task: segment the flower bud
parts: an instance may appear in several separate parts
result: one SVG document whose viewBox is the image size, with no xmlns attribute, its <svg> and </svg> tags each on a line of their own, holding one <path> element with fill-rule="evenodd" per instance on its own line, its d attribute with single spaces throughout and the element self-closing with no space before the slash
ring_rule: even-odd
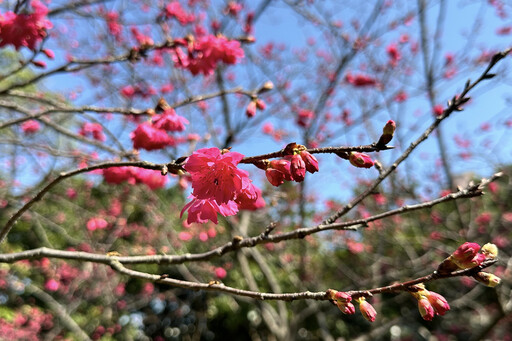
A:
<svg viewBox="0 0 512 341">
<path fill-rule="evenodd" d="M 283 184 L 285 179 L 285 175 L 283 173 L 276 169 L 271 168 L 267 168 L 265 172 L 267 179 L 273 186 L 277 187 L 282 184 Z"/>
<path fill-rule="evenodd" d="M 264 83 L 260 91 L 260 92 L 264 91 L 268 91 L 273 89 L 274 87 L 274 83 L 273 85 L 272 81 L 268 81 Z"/>
<path fill-rule="evenodd" d="M 446 299 L 441 295 L 437 293 L 430 291 L 426 291 L 426 297 L 434 309 L 436 314 L 443 316 L 446 312 L 446 311 L 450 310 L 450 307 Z"/>
<path fill-rule="evenodd" d="M 279 171 L 283 173 L 284 175 L 284 179 L 288 181 L 292 181 L 293 179 L 291 175 L 290 168 L 291 164 L 290 161 L 283 159 L 279 159 L 281 160 L 272 160 L 270 163 L 269 167 L 270 167 Z"/>
<path fill-rule="evenodd" d="M 394 133 L 396 128 L 396 124 L 393 120 L 389 120 L 386 124 L 383 129 L 383 135 L 389 135 L 393 136 Z"/>
<path fill-rule="evenodd" d="M 311 154 L 308 151 L 304 150 L 300 152 L 300 155 L 306 166 L 306 170 L 311 173 L 314 173 L 318 171 L 319 167 L 317 159 Z"/>
<path fill-rule="evenodd" d="M 342 303 L 349 303 L 352 299 L 351 295 L 345 292 L 336 292 L 334 296 L 334 299 L 339 302 Z"/>
<path fill-rule="evenodd" d="M 377 143 L 377 145 L 382 146 L 384 146 L 392 140 L 396 126 L 395 122 L 393 120 L 389 120 L 386 124 L 383 129 L 383 133 L 379 139 Z"/>
<path fill-rule="evenodd" d="M 247 105 L 246 110 L 246 116 L 250 118 L 254 117 L 256 113 L 256 103 L 253 101 L 252 101 Z"/>
<path fill-rule="evenodd" d="M 337 307 L 339 308 L 342 313 L 347 314 L 354 314 L 355 312 L 355 306 L 351 303 L 350 302 L 348 303 L 343 304 L 343 303 L 336 302 Z"/>
<path fill-rule="evenodd" d="M 488 244 L 483 245 L 481 251 L 488 259 L 495 259 L 498 255 L 498 249 L 496 245 L 491 243 L 486 243 Z"/>
<path fill-rule="evenodd" d="M 424 320 L 431 321 L 433 318 L 435 314 L 434 308 L 426 297 L 422 296 L 418 301 L 418 308 L 421 315 Z"/>
<path fill-rule="evenodd" d="M 485 255 L 483 254 L 477 254 L 474 258 L 468 261 L 467 261 L 462 262 L 456 261 L 455 262 L 460 269 L 467 269 L 472 268 L 478 266 L 484 262 L 487 259 Z"/>
<path fill-rule="evenodd" d="M 299 154 L 296 154 L 291 157 L 291 163 L 290 170 L 293 180 L 297 182 L 301 182 L 304 180 L 306 171 L 306 165 L 305 163 Z"/>
<path fill-rule="evenodd" d="M 363 296 L 355 300 L 359 303 L 359 308 L 364 318 L 371 322 L 375 321 L 375 320 L 377 313 L 373 306 L 369 303 L 368 303 Z"/>
<path fill-rule="evenodd" d="M 265 110 L 266 108 L 266 104 L 263 100 L 259 99 L 256 99 L 255 103 L 258 110 Z"/>
<path fill-rule="evenodd" d="M 479 244 L 467 242 L 458 247 L 458 248 L 452 255 L 452 256 L 455 261 L 463 263 L 472 260 L 477 254 L 480 249 L 480 248 Z"/>
<path fill-rule="evenodd" d="M 361 168 L 371 168 L 374 164 L 369 155 L 363 153 L 355 152 L 351 152 L 349 158 L 350 163 L 356 167 Z"/>
<path fill-rule="evenodd" d="M 493 274 L 485 272 L 478 272 L 477 274 L 473 276 L 476 280 L 485 285 L 489 287 L 494 287 L 501 283 L 501 279 Z"/>
</svg>

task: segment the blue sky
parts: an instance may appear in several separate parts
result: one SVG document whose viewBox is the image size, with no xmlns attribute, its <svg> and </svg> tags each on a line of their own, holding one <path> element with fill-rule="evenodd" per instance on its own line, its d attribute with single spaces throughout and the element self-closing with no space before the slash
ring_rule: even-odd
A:
<svg viewBox="0 0 512 341">
<path fill-rule="evenodd" d="M 454 162 L 454 172 L 473 171 L 483 176 L 490 175 L 496 165 L 511 162 L 511 149 L 506 147 L 510 145 L 509 130 L 502 128 L 505 121 L 511 117 L 507 104 L 504 100 L 510 91 L 510 86 L 505 82 L 489 81 L 472 93 L 475 99 L 464 112 L 457 113 L 443 124 L 443 132 L 450 151 L 454 153 L 456 148 L 452 137 L 456 134 L 472 141 L 481 141 L 480 137 L 488 134 L 488 140 L 499 141 L 497 145 L 493 142 L 492 147 L 485 155 L 478 155 L 473 159 L 464 163 Z M 509 45 L 512 40 L 507 36 L 500 37 L 495 34 L 497 28 L 507 25 L 510 21 L 498 19 L 490 6 L 482 6 L 471 1 L 447 1 L 445 28 L 439 54 L 440 64 L 446 52 L 457 52 L 471 41 L 475 47 L 468 56 L 475 57 L 477 48 L 493 48 L 501 50 Z M 318 42 L 323 39 L 319 33 L 312 33 L 314 27 L 285 5 L 280 3 L 267 11 L 259 20 L 255 28 L 255 34 L 257 38 L 256 48 L 269 42 L 284 43 L 290 49 L 304 46 L 308 38 L 314 36 Z M 347 163 L 331 156 L 321 156 L 321 173 L 310 176 L 318 187 L 323 189 L 323 194 L 345 200 L 350 197 L 355 175 L 362 176 L 370 180 L 376 177 L 377 173 L 375 169 L 362 171 L 350 167 Z M 396 150 L 380 153 L 377 158 L 385 165 L 390 165 L 402 151 L 431 121 L 427 102 L 423 97 L 411 99 L 400 109 L 397 134 L 402 136 L 404 145 Z M 407 166 L 414 173 L 434 172 L 437 167 L 435 157 L 437 146 L 434 139 L 430 137 L 414 154 Z M 45 81 L 45 87 L 58 92 L 65 91 L 78 85 L 85 89 L 78 102 L 89 103 L 94 102 L 93 93 L 88 91 L 86 82 L 81 82 L 81 78 L 67 75 L 56 75 Z M 249 142 L 238 145 L 237 150 L 247 155 L 252 155 L 276 150 L 289 142 L 295 141 L 298 137 L 292 137 L 282 143 L 276 143 L 264 135 L 253 134 Z M 439 87 L 438 96 L 443 103 L 459 91 L 467 78 L 475 78 L 483 69 L 483 65 L 468 72 L 462 69 L 454 79 L 445 82 Z M 350 25 L 350 18 L 343 20 L 348 13 L 357 13 L 355 8 L 336 8 L 333 4 L 332 19 L 342 21 L 345 26 Z M 412 26 L 399 28 L 394 37 L 384 37 L 383 39 L 396 39 L 396 34 L 408 33 L 412 36 L 418 36 L 418 26 L 413 22 Z M 373 141 L 358 139 L 354 133 L 340 139 L 348 144 L 365 144 Z M 483 122 L 488 122 L 494 127 L 500 127 L 491 133 L 480 132 L 480 128 Z M 468 41 L 468 35 L 474 25 L 482 22 L 478 36 L 473 36 Z M 437 17 L 438 8 L 434 7 L 429 13 L 429 21 L 432 25 Z M 149 153 L 141 155 L 150 160 L 155 161 L 161 160 L 161 156 Z M 402 0 L 404 12 L 408 9 L 414 9 L 415 4 Z M 64 53 L 56 48 L 57 58 L 55 65 L 63 61 Z M 382 112 L 376 119 L 384 123 L 390 116 Z M 108 4 L 112 8 L 119 7 L 122 2 L 116 1 Z M 263 172 L 257 171 L 259 178 L 263 178 Z M 244 74 L 240 73 L 239 79 L 243 79 Z M 416 127 L 417 131 L 411 131 L 412 127 Z M 361 17 L 367 17 L 366 11 Z M 465 56 L 457 55 L 459 59 Z"/>
</svg>

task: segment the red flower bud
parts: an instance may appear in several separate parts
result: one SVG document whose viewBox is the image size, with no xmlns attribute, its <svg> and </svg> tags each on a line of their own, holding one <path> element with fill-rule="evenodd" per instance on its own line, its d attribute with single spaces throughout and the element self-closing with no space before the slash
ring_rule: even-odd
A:
<svg viewBox="0 0 512 341">
<path fill-rule="evenodd" d="M 371 168 L 374 164 L 369 155 L 363 153 L 355 152 L 351 152 L 349 158 L 350 163 L 356 167 L 361 168 Z"/>
<path fill-rule="evenodd" d="M 311 173 L 316 173 L 319 169 L 319 167 L 317 159 L 311 154 L 305 150 L 304 150 L 300 152 L 300 155 L 306 166 L 306 170 Z"/>
<path fill-rule="evenodd" d="M 297 182 L 301 182 L 304 180 L 306 171 L 306 165 L 305 163 L 299 154 L 296 154 L 292 156 L 290 169 L 293 180 Z"/>
<path fill-rule="evenodd" d="M 267 168 L 265 172 L 265 174 L 268 180 L 273 186 L 277 187 L 280 185 L 284 183 L 285 178 L 285 174 L 280 171 L 276 169 L 271 168 Z"/>
<path fill-rule="evenodd" d="M 291 164 L 290 161 L 283 159 L 279 159 L 281 160 L 274 160 L 270 161 L 270 163 L 269 167 L 278 170 L 283 173 L 285 177 L 284 179 L 288 181 L 292 181 L 293 179 L 291 175 L 290 168 Z"/>
<path fill-rule="evenodd" d="M 291 172 L 290 171 L 290 167 L 291 163 L 287 160 L 282 159 L 280 160 L 273 160 L 269 162 L 265 172 L 266 176 L 268 180 L 272 185 L 277 187 L 282 184 L 285 180 L 290 181 L 292 180 Z"/>
</svg>

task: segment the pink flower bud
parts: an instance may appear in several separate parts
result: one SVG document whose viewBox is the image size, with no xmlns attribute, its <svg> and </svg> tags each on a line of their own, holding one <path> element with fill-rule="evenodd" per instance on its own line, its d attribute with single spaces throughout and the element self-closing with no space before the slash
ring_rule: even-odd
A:
<svg viewBox="0 0 512 341">
<path fill-rule="evenodd" d="M 431 321 L 433 318 L 435 314 L 434 308 L 426 297 L 422 296 L 418 301 L 418 308 L 421 315 L 424 320 Z"/>
<path fill-rule="evenodd" d="M 43 61 L 39 61 L 35 60 L 31 62 L 33 65 L 39 68 L 46 68 L 46 63 Z"/>
<path fill-rule="evenodd" d="M 355 306 L 351 303 L 344 303 L 336 302 L 337 307 L 339 308 L 342 313 L 347 314 L 354 314 L 355 312 Z"/>
<path fill-rule="evenodd" d="M 334 294 L 334 299 L 339 302 L 342 303 L 348 303 L 351 301 L 352 297 L 348 293 L 344 292 L 336 292 L 335 296 Z"/>
<path fill-rule="evenodd" d="M 437 105 L 435 105 L 433 109 L 433 112 L 435 116 L 439 116 L 443 114 L 444 110 L 443 106 L 439 104 Z"/>
<path fill-rule="evenodd" d="M 41 51 L 50 59 L 54 59 L 55 55 L 53 51 L 49 49 L 42 49 Z"/>
<path fill-rule="evenodd" d="M 227 276 L 227 272 L 224 268 L 220 267 L 217 267 L 215 270 L 215 274 L 217 278 L 222 279 L 223 279 Z"/>
<path fill-rule="evenodd" d="M 396 124 L 393 120 L 389 120 L 386 124 L 383 129 L 383 135 L 389 135 L 393 136 L 394 132 L 396 128 Z"/>
<path fill-rule="evenodd" d="M 255 103 L 258 110 L 265 110 L 266 108 L 266 104 L 263 100 L 259 99 L 257 99 Z"/>
<path fill-rule="evenodd" d="M 247 105 L 246 110 L 246 116 L 250 118 L 254 117 L 256 113 L 256 103 L 253 101 L 252 101 Z"/>
<path fill-rule="evenodd" d="M 39 121 L 31 120 L 27 120 L 29 121 L 25 121 L 21 126 L 22 131 L 27 135 L 30 134 L 36 133 L 40 128 L 40 124 L 37 122 Z"/>
<path fill-rule="evenodd" d="M 359 303 L 359 308 L 364 318 L 370 322 L 376 321 L 375 320 L 377 313 L 373 306 L 365 300 L 366 299 L 362 297 L 355 300 Z"/>
<path fill-rule="evenodd" d="M 319 167 L 317 159 L 311 154 L 308 151 L 305 150 L 301 151 L 299 155 L 300 155 L 306 166 L 306 170 L 311 173 L 315 173 L 315 172 L 319 171 Z"/>
<path fill-rule="evenodd" d="M 475 257 L 480 249 L 480 248 L 479 244 L 467 242 L 458 247 L 458 248 L 452 255 L 453 259 L 458 262 L 463 263 L 470 261 Z"/>
<path fill-rule="evenodd" d="M 355 152 L 351 152 L 349 159 L 350 163 L 356 167 L 361 168 L 371 168 L 374 164 L 369 155 L 363 153 Z"/>
<path fill-rule="evenodd" d="M 435 311 L 435 313 L 442 316 L 446 313 L 446 311 L 450 310 L 450 307 L 446 299 L 441 295 L 437 293 L 429 291 L 427 291 L 427 295 L 426 296 L 430 304 L 431 304 Z"/>
<path fill-rule="evenodd" d="M 293 180 L 297 182 L 301 182 L 304 180 L 306 171 L 306 165 L 299 154 L 296 154 L 292 156 L 290 170 Z"/>
<path fill-rule="evenodd" d="M 53 292 L 58 290 L 60 285 L 55 279 L 49 279 L 45 284 L 45 288 L 47 291 L 51 291 Z"/>
</svg>

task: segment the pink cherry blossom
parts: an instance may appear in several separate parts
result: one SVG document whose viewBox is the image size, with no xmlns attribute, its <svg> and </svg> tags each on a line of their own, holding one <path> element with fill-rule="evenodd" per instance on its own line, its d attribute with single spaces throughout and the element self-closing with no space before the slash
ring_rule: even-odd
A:
<svg viewBox="0 0 512 341">
<path fill-rule="evenodd" d="M 223 62 L 226 64 L 236 64 L 240 59 L 244 57 L 244 52 L 238 41 L 232 40 L 231 41 L 224 37 L 217 37 L 213 35 L 209 35 L 200 38 L 196 41 L 189 43 L 186 55 L 180 47 L 176 47 L 173 51 L 173 59 L 176 67 L 181 68 L 186 68 L 194 75 L 201 73 L 204 75 L 209 75 L 213 74 L 218 62 Z"/>
<path fill-rule="evenodd" d="M 217 267 L 215 270 L 215 274 L 217 278 L 222 279 L 223 279 L 227 276 L 227 272 L 224 268 L 220 267 Z"/>
<path fill-rule="evenodd" d="M 167 4 L 164 11 L 164 15 L 168 18 L 173 18 L 177 20 L 182 25 L 186 25 L 190 23 L 195 21 L 195 16 L 192 14 L 186 13 L 182 7 L 179 1 L 174 1 L 168 4 Z"/>
<path fill-rule="evenodd" d="M 106 140 L 106 136 L 103 133 L 103 128 L 99 123 L 95 123 L 85 122 L 82 126 L 79 132 L 80 136 L 91 136 L 96 140 L 103 142 Z"/>
<path fill-rule="evenodd" d="M 50 280 L 46 281 L 45 286 L 44 286 L 47 291 L 51 291 L 53 292 L 58 290 L 60 285 L 59 284 L 55 279 L 48 279 Z"/>
<path fill-rule="evenodd" d="M 18 51 L 23 45 L 31 50 L 35 50 L 37 43 L 47 36 L 46 30 L 53 27 L 52 23 L 45 18 L 49 10 L 39 0 L 32 0 L 31 4 L 33 12 L 29 14 L 17 14 L 9 11 L 3 14 L 0 14 L 0 47 L 3 47 L 7 45 L 13 45 Z"/>
<path fill-rule="evenodd" d="M 159 129 L 155 127 L 148 122 L 144 122 L 137 127 L 130 135 L 133 142 L 134 149 L 144 149 L 149 151 L 161 149 L 167 146 L 175 144 L 175 141 L 167 134 L 165 130 Z"/>
<path fill-rule="evenodd" d="M 153 116 L 152 120 L 154 124 L 154 127 L 160 129 L 171 132 L 181 131 L 185 130 L 185 125 L 190 122 L 185 118 L 176 114 L 175 110 L 172 108 L 168 108 L 160 115 Z"/>
<path fill-rule="evenodd" d="M 139 168 L 132 167 L 132 173 L 134 173 L 134 177 L 137 183 L 142 183 L 149 187 L 149 188 L 153 190 L 162 188 L 166 185 L 167 177 L 162 175 L 160 171 L 156 170 L 147 169 Z"/>
<path fill-rule="evenodd" d="M 21 126 L 22 131 L 27 135 L 29 134 L 33 134 L 39 131 L 40 129 L 40 123 L 35 120 L 27 120 L 29 121 L 25 121 Z"/>
<path fill-rule="evenodd" d="M 245 155 L 235 152 L 229 152 L 222 154 L 218 148 L 205 148 L 196 151 L 189 157 L 184 167 L 191 175 L 192 188 L 194 189 L 192 194 L 198 199 L 214 199 L 217 203 L 222 204 L 234 199 L 238 193 L 242 190 L 242 178 L 247 177 L 247 173 L 237 168 L 238 164 Z"/>
<path fill-rule="evenodd" d="M 188 211 L 187 223 L 190 224 L 194 222 L 199 223 L 205 223 L 209 220 L 216 224 L 218 223 L 217 212 L 224 216 L 231 216 L 236 214 L 239 209 L 237 204 L 233 201 L 229 201 L 220 205 L 215 202 L 215 200 L 205 199 L 201 200 L 196 198 L 192 196 L 192 200 L 184 206 L 181 212 L 180 217 L 181 218 L 185 211 Z"/>
<path fill-rule="evenodd" d="M 105 219 L 95 217 L 97 218 L 93 218 L 89 219 L 86 225 L 86 226 L 89 231 L 93 231 L 99 229 L 105 229 L 108 225 L 107 221 Z"/>
</svg>

